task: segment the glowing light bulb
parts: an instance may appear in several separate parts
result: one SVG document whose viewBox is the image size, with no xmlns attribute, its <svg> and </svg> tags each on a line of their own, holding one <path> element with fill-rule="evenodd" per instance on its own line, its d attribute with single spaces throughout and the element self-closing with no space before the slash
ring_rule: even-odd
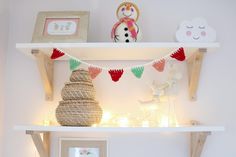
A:
<svg viewBox="0 0 236 157">
<path fill-rule="evenodd" d="M 169 126 L 174 127 L 179 127 L 179 125 L 177 120 L 175 116 L 170 116 L 169 121 Z"/>
<path fill-rule="evenodd" d="M 169 117 L 164 115 L 161 117 L 160 126 L 161 127 L 168 127 L 169 125 Z"/>
<path fill-rule="evenodd" d="M 43 121 L 43 125 L 45 126 L 49 126 L 51 122 L 49 122 L 51 121 L 46 119 L 44 120 Z"/>
<path fill-rule="evenodd" d="M 92 127 L 97 127 L 99 125 L 95 124 L 92 124 Z"/>
<path fill-rule="evenodd" d="M 148 107 L 149 112 L 150 111 L 156 111 L 158 108 L 159 107 L 155 104 L 151 105 Z"/>
<path fill-rule="evenodd" d="M 129 123 L 129 119 L 126 117 L 122 117 L 118 119 L 118 123 L 120 127 L 128 127 Z"/>
<path fill-rule="evenodd" d="M 142 123 L 142 127 L 149 127 L 149 121 L 143 121 Z"/>
<path fill-rule="evenodd" d="M 108 121 L 112 118 L 112 114 L 109 112 L 104 112 L 102 116 L 102 123 L 105 123 L 110 122 Z"/>
<path fill-rule="evenodd" d="M 160 102 L 168 102 L 168 97 L 164 95 L 159 97 Z"/>
</svg>

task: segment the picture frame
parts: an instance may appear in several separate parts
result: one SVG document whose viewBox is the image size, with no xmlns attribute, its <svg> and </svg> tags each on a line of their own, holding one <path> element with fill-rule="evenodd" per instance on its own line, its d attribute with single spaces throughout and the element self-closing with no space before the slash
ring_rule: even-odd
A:
<svg viewBox="0 0 236 157">
<path fill-rule="evenodd" d="M 93 139 L 89 138 L 60 138 L 59 141 L 59 157 L 108 157 L 108 150 L 107 146 L 108 144 L 108 140 L 103 138 L 97 138 Z"/>
<path fill-rule="evenodd" d="M 52 42 L 56 43 L 71 42 L 87 42 L 87 38 L 89 23 L 89 12 L 87 11 L 48 11 L 46 12 L 40 12 L 38 13 L 34 31 L 32 39 L 32 43 L 43 43 Z"/>
</svg>

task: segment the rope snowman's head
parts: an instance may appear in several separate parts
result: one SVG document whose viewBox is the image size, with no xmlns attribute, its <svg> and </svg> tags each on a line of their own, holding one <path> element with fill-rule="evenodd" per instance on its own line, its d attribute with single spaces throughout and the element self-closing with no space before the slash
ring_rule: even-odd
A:
<svg viewBox="0 0 236 157">
<path fill-rule="evenodd" d="M 135 19 L 133 20 L 137 21 L 139 17 L 139 10 L 137 6 L 133 3 L 129 2 L 125 2 L 121 4 L 120 5 L 117 10 L 117 18 L 119 19 L 126 18 Z"/>
</svg>

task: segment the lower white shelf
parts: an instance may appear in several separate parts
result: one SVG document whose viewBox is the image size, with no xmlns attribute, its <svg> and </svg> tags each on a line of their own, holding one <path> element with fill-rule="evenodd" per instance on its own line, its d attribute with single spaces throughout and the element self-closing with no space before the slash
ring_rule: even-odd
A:
<svg viewBox="0 0 236 157">
<path fill-rule="evenodd" d="M 122 132 L 127 133 L 136 133 L 141 132 L 145 133 L 172 132 L 208 132 L 223 131 L 226 129 L 222 126 L 211 126 L 203 125 L 189 126 L 169 127 L 76 127 L 56 126 L 48 126 L 30 125 L 18 125 L 13 128 L 16 130 L 27 131 L 46 132 L 106 132 L 104 133 L 109 132 L 118 133 Z"/>
<path fill-rule="evenodd" d="M 90 133 L 113 133 L 111 134 L 120 133 L 131 133 L 129 134 L 138 133 L 150 133 L 173 132 L 177 132 L 190 133 L 190 153 L 191 151 L 190 157 L 200 157 L 201 155 L 202 150 L 208 135 L 209 135 L 213 132 L 219 131 L 223 131 L 226 129 L 222 126 L 216 126 L 196 125 L 190 126 L 168 127 L 151 127 L 153 128 L 147 127 L 118 127 L 114 128 L 110 127 L 76 127 L 54 126 L 47 126 L 27 125 L 18 125 L 14 127 L 15 130 L 24 131 L 29 135 L 31 136 L 36 148 L 37 149 L 40 156 L 41 157 L 50 157 L 50 152 L 53 150 L 50 150 L 50 133 L 57 132 L 67 132 Z M 43 139 L 41 135 L 41 134 L 43 134 Z"/>
</svg>

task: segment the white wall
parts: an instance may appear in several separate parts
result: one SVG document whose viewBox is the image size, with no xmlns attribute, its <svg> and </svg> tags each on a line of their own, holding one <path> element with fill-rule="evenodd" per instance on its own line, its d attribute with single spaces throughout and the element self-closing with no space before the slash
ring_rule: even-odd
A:
<svg viewBox="0 0 236 157">
<path fill-rule="evenodd" d="M 223 133 L 215 133 L 210 136 L 203 151 L 202 157 L 220 157 L 224 156 L 228 157 L 232 157 L 236 156 L 236 151 L 234 147 L 234 142 L 236 139 L 235 130 L 236 132 L 234 96 L 236 88 L 235 82 L 236 76 L 234 68 L 236 64 L 233 59 L 236 57 L 234 50 L 236 31 L 235 32 L 236 23 L 235 19 L 236 11 L 236 2 L 233 0 L 197 0 L 181 0 L 177 1 L 167 0 L 163 1 L 159 0 L 142 1 L 138 0 L 136 2 L 141 11 L 141 17 L 139 21 L 143 31 L 144 37 L 144 41 L 173 41 L 173 35 L 179 22 L 186 19 L 191 19 L 195 17 L 204 17 L 208 20 L 209 24 L 217 30 L 218 40 L 222 46 L 213 53 L 206 54 L 203 67 L 198 93 L 198 101 L 194 102 L 189 102 L 187 92 L 187 76 L 180 83 L 182 92 L 178 95 L 177 104 L 177 112 L 181 121 L 195 119 L 207 124 L 224 125 L 227 130 Z M 72 0 L 62 1 L 54 0 L 48 1 L 36 0 L 32 1 L 28 0 L 10 0 L 10 22 L 9 51 L 7 55 L 7 76 L 6 117 L 6 149 L 4 157 L 10 157 L 14 156 L 23 157 L 33 157 L 37 156 L 30 137 L 25 135 L 24 132 L 17 132 L 13 130 L 13 126 L 17 124 L 35 123 L 41 121 L 43 116 L 53 110 L 57 106 L 60 99 L 60 91 L 65 81 L 67 81 L 70 74 L 66 63 L 56 63 L 55 68 L 55 101 L 45 103 L 43 89 L 38 71 L 35 62 L 25 56 L 15 49 L 15 43 L 20 42 L 30 42 L 37 12 L 44 10 L 89 10 L 91 14 L 90 24 L 89 41 L 110 41 L 109 37 L 111 28 L 116 20 L 115 11 L 118 5 L 122 1 L 98 0 Z M 189 154 L 189 138 L 182 134 L 176 134 L 154 135 L 153 134 L 144 136 L 136 135 L 137 136 L 113 137 L 110 141 L 110 157 L 128 156 L 135 156 L 140 157 L 144 156 L 181 157 L 187 157 Z M 144 74 L 143 80 L 133 79 L 130 73 L 124 76 L 121 82 L 115 84 L 111 82 L 108 75 L 102 75 L 94 81 L 97 92 L 97 98 L 103 107 L 113 106 L 113 108 L 120 109 L 126 108 L 130 104 L 137 105 L 137 99 L 144 95 L 148 95 L 148 90 L 145 84 L 160 76 L 151 70 Z M 58 147 L 57 142 L 59 134 L 55 134 L 53 138 L 52 148 L 55 148 L 54 156 L 57 156 L 57 151 Z M 127 95 L 126 89 L 130 89 Z M 183 71 L 187 70 L 182 67 Z"/>
<path fill-rule="evenodd" d="M 3 154 L 3 145 L 4 125 L 4 90 L 3 85 L 4 87 L 5 73 L 5 61 L 7 49 L 8 31 L 8 4 L 6 0 L 0 0 L 0 17 L 1 21 L 0 38 L 0 156 L 4 155 Z"/>
</svg>

